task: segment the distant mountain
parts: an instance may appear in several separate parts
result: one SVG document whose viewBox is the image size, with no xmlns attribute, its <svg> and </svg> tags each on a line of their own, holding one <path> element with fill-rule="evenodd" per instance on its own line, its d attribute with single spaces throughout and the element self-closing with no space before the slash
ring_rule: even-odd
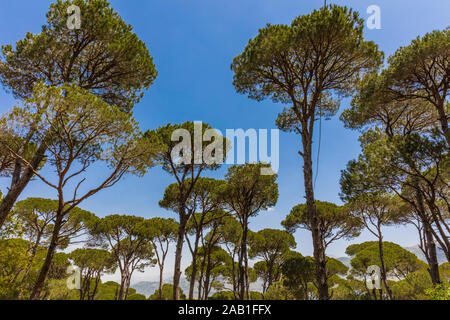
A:
<svg viewBox="0 0 450 320">
<path fill-rule="evenodd" d="M 158 289 L 159 285 L 159 281 L 140 281 L 130 286 L 135 289 L 137 293 L 145 295 L 147 298 L 151 295 Z M 182 277 L 180 280 L 180 287 L 182 290 L 184 294 L 188 294 L 189 290 L 189 283 L 186 278 Z M 164 279 L 164 283 L 173 283 L 173 279 Z M 195 296 L 195 292 L 194 290 L 194 294 Z"/>
<path fill-rule="evenodd" d="M 159 286 L 159 282 L 153 281 L 141 281 L 137 283 L 130 286 L 135 289 L 137 293 L 145 295 L 147 298 L 157 290 Z"/>
<path fill-rule="evenodd" d="M 158 289 L 159 283 L 158 281 L 141 281 L 136 283 L 131 286 L 132 288 L 136 289 L 136 292 L 144 295 L 148 298 L 152 294 Z M 420 249 L 418 245 L 408 247 L 404 247 L 404 248 L 417 256 L 422 261 L 426 262 L 425 256 Z M 180 286 L 186 296 L 189 291 L 189 282 L 185 277 L 181 277 L 180 282 Z M 438 247 L 437 250 L 437 258 L 439 264 L 443 263 L 447 261 L 444 253 L 442 249 Z M 351 269 L 351 257 L 341 257 L 335 258 Z M 261 291 L 262 282 L 258 279 L 258 281 L 251 284 L 251 290 Z M 168 279 L 164 279 L 164 283 L 172 283 L 172 278 Z M 194 296 L 196 296 L 196 289 L 194 292 Z M 214 291 L 212 289 L 211 295 Z"/>
<path fill-rule="evenodd" d="M 351 262 L 350 264 L 351 258 L 349 257 L 338 257 L 340 258 L 335 258 L 338 260 L 348 267 L 351 268 Z"/>
<path fill-rule="evenodd" d="M 137 293 L 145 295 L 147 298 L 151 295 L 158 289 L 159 285 L 159 281 L 141 281 L 131 285 L 131 288 L 135 289 Z M 180 287 L 185 295 L 188 295 L 189 291 L 190 283 L 185 277 L 181 277 L 180 282 Z M 255 283 L 251 283 L 250 288 L 253 291 L 261 291 L 262 287 L 262 282 L 258 279 Z M 173 283 L 173 279 L 164 279 L 164 283 Z M 194 296 L 197 296 L 197 289 L 195 286 L 194 292 Z M 210 294 L 213 294 L 216 290 L 212 289 Z"/>
<path fill-rule="evenodd" d="M 416 246 L 406 247 L 405 248 L 405 249 L 416 255 L 419 259 L 425 262 L 426 262 L 426 260 L 425 256 L 421 250 L 420 249 L 418 245 L 414 245 Z M 437 247 L 437 255 L 438 265 L 447 261 L 444 251 L 439 247 Z"/>
</svg>

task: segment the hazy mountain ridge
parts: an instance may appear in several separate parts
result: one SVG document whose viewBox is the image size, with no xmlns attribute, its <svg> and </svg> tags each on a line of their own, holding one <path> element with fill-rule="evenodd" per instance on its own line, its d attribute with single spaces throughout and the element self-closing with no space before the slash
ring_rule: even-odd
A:
<svg viewBox="0 0 450 320">
<path fill-rule="evenodd" d="M 140 281 L 130 286 L 135 289 L 137 293 L 145 295 L 147 298 L 151 295 L 158 289 L 159 285 L 159 281 Z M 190 284 L 188 280 L 184 277 L 180 277 L 180 287 L 185 295 L 187 296 L 189 292 L 189 288 Z M 262 282 L 258 279 L 255 283 L 251 283 L 250 288 L 253 291 L 262 291 Z M 164 283 L 173 283 L 173 279 L 164 279 Z M 198 296 L 197 295 L 197 285 L 194 289 L 194 297 Z M 213 294 L 216 290 L 212 289 L 210 294 Z"/>
<path fill-rule="evenodd" d="M 417 244 L 414 246 L 408 247 L 404 247 L 404 249 L 405 249 L 416 255 L 419 259 L 425 262 L 427 262 L 425 256 Z M 437 247 L 437 256 L 438 264 L 441 264 L 447 261 L 444 251 L 439 247 Z"/>
<path fill-rule="evenodd" d="M 140 281 L 130 286 L 136 290 L 136 292 L 145 295 L 147 298 L 157 290 L 159 286 L 159 281 Z M 414 245 L 416 246 L 404 247 L 404 248 L 417 256 L 422 261 L 426 262 L 425 256 L 420 249 L 418 245 Z M 187 295 L 189 291 L 189 281 L 185 277 L 181 277 L 180 282 L 180 286 L 183 291 L 183 293 Z M 444 253 L 441 248 L 437 248 L 437 256 L 439 264 L 443 263 L 447 261 Z M 344 256 L 336 258 L 338 260 L 351 269 L 351 257 Z M 259 280 L 255 283 L 251 283 L 251 289 L 257 291 L 261 291 L 261 284 Z M 169 278 L 164 279 L 164 283 L 172 283 L 172 279 Z M 195 297 L 198 291 L 194 288 L 194 295 Z M 214 291 L 212 289 L 211 295 Z"/>
<path fill-rule="evenodd" d="M 147 298 L 151 295 L 158 289 L 159 285 L 159 281 L 140 281 L 130 286 L 135 289 L 137 293 L 145 295 Z M 189 282 L 185 277 L 181 277 L 180 280 L 180 287 L 185 295 L 189 292 Z M 163 283 L 173 283 L 173 279 L 165 279 L 164 278 Z M 196 290 L 194 290 L 194 295 L 196 294 Z"/>
</svg>

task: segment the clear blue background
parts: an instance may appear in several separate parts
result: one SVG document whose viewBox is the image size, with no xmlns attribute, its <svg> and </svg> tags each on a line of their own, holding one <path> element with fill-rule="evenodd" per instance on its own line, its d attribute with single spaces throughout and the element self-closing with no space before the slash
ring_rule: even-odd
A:
<svg viewBox="0 0 450 320">
<path fill-rule="evenodd" d="M 283 107 L 268 101 L 256 102 L 236 93 L 232 84 L 232 74 L 230 67 L 232 59 L 241 52 L 249 39 L 257 34 L 258 30 L 266 24 L 289 24 L 296 16 L 306 14 L 323 5 L 323 0 L 243 0 L 239 1 L 223 0 L 132 0 L 112 0 L 112 5 L 125 21 L 133 26 L 136 33 L 147 45 L 154 59 L 159 75 L 154 85 L 146 92 L 145 97 L 135 108 L 135 116 L 143 130 L 152 129 L 169 122 L 176 123 L 187 121 L 201 120 L 220 130 L 239 128 L 275 129 L 274 120 Z M 446 0 L 369 0 L 327 1 L 352 7 L 365 19 L 370 15 L 365 12 L 368 6 L 374 4 L 381 8 L 381 30 L 365 30 L 365 37 L 376 42 L 388 57 L 400 46 L 408 45 L 412 39 L 435 29 L 443 29 L 448 26 L 450 15 L 450 1 Z M 101 192 L 83 203 L 82 207 L 102 216 L 114 213 L 131 214 L 147 217 L 159 216 L 174 217 L 172 213 L 159 208 L 158 203 L 166 186 L 175 180 L 159 168 L 154 168 L 143 178 L 128 176 L 112 188 Z M 340 203 L 338 195 L 340 170 L 359 153 L 358 133 L 345 129 L 337 117 L 323 123 L 319 173 L 316 188 L 317 199 Z M 273 210 L 263 212 L 251 221 L 251 228 L 255 230 L 263 228 L 281 228 L 280 223 L 293 206 L 305 200 L 302 173 L 302 162 L 297 153 L 300 141 L 297 135 L 280 133 L 279 202 Z M 45 20 L 45 15 L 51 0 L 10 1 L 0 0 L 0 44 L 12 44 L 24 37 L 27 30 L 37 34 Z M 418 243 L 416 231 L 409 227 L 395 227 L 386 229 L 385 240 L 394 241 L 404 246 L 410 246 Z M 21 197 L 37 196 L 55 198 L 57 193 L 36 179 L 31 183 Z M 309 232 L 300 230 L 295 234 L 299 251 L 306 255 L 312 255 L 311 237 Z M 15 103 L 11 95 L 0 89 L 0 113 L 5 112 Z M 330 246 L 328 253 L 333 256 L 342 256 L 350 243 L 342 240 Z M 105 168 L 97 167 L 88 173 L 88 180 L 94 183 L 107 174 Z M 365 231 L 362 236 L 351 242 L 360 242 L 373 238 Z M 226 167 L 208 175 L 220 178 L 226 171 Z M 0 179 L 0 189 L 5 191 L 9 183 L 8 179 Z M 340 111 L 348 106 L 349 100 L 343 100 Z M 317 138 L 314 147 L 317 151 Z M 145 275 L 136 275 L 137 279 Z"/>
</svg>

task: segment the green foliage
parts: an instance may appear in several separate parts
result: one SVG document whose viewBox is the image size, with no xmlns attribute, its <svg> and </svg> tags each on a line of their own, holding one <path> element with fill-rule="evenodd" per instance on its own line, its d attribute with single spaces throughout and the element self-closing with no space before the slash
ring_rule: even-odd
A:
<svg viewBox="0 0 450 320">
<path fill-rule="evenodd" d="M 198 249 L 197 259 L 195 262 L 197 265 L 197 273 L 196 278 L 198 279 L 201 273 L 203 276 L 203 290 L 207 290 L 208 292 L 213 288 L 217 290 L 222 290 L 224 286 L 222 279 L 229 277 L 231 267 L 233 262 L 227 251 L 220 247 L 208 245 L 209 246 L 203 246 Z M 192 275 L 192 264 L 186 268 L 185 273 L 188 280 L 190 280 Z"/>
<path fill-rule="evenodd" d="M 145 222 L 144 218 L 140 217 L 123 215 L 110 215 L 101 219 L 100 218 L 91 231 L 91 233 L 96 241 L 107 244 L 111 247 L 113 255 L 119 264 L 120 269 L 132 261 L 136 262 L 135 268 L 142 271 L 145 266 L 149 265 L 153 262 L 152 257 L 153 257 L 152 246 L 149 246 L 146 240 L 150 230 Z M 142 263 L 136 263 L 140 260 L 146 261 Z"/>
<path fill-rule="evenodd" d="M 78 300 L 79 298 L 79 294 L 78 290 L 71 290 L 67 288 L 67 279 L 53 279 L 49 281 L 47 288 L 47 292 L 45 298 L 45 299 L 50 300 Z"/>
<path fill-rule="evenodd" d="M 178 224 L 175 220 L 170 218 L 166 219 L 166 218 L 155 217 L 147 220 L 146 222 L 150 228 L 150 239 L 156 243 L 157 242 L 163 243 L 166 241 L 171 241 L 176 239 L 176 235 L 178 228 Z"/>
<path fill-rule="evenodd" d="M 334 241 L 342 238 L 349 239 L 358 236 L 362 227 L 359 219 L 349 216 L 345 210 L 340 206 L 329 202 L 316 200 L 316 209 L 319 226 L 323 233 L 323 238 L 326 239 L 325 245 L 327 246 Z M 311 223 L 308 217 L 307 206 L 306 204 L 300 204 L 293 207 L 289 215 L 282 221 L 282 225 L 292 234 L 300 225 L 303 229 L 311 230 Z"/>
<path fill-rule="evenodd" d="M 267 291 L 264 295 L 264 299 L 267 300 L 295 300 L 296 298 L 288 288 L 284 286 L 281 282 L 276 282 L 272 286 L 271 285 Z"/>
<path fill-rule="evenodd" d="M 20 290 L 20 286 L 16 279 L 19 275 L 27 267 L 27 252 L 28 242 L 22 239 L 7 239 L 3 240 L 0 240 L 0 299 L 12 299 L 16 298 Z"/>
<path fill-rule="evenodd" d="M 272 229 L 262 229 L 256 233 L 250 242 L 250 246 L 251 246 L 249 254 L 250 258 L 257 257 L 261 257 L 267 260 L 272 260 L 281 255 L 296 247 L 296 243 L 294 238 L 291 234 L 287 232 L 282 230 Z"/>
<path fill-rule="evenodd" d="M 177 212 L 179 211 L 180 201 L 180 197 L 184 197 L 187 199 L 183 204 L 187 210 L 190 218 L 187 224 L 187 229 L 193 231 L 201 226 L 199 224 L 201 219 L 204 225 L 209 223 L 210 218 L 215 219 L 212 211 L 218 211 L 221 203 L 219 198 L 220 188 L 224 185 L 224 181 L 211 178 L 199 177 L 196 179 L 186 178 L 181 185 L 177 182 L 169 185 L 165 190 L 163 199 L 159 201 L 159 205 L 164 208 Z"/>
<path fill-rule="evenodd" d="M 411 186 L 410 177 L 414 175 L 425 183 L 431 182 L 428 187 L 438 188 L 438 183 L 442 183 L 440 172 L 445 172 L 448 160 L 445 141 L 438 135 L 423 136 L 413 133 L 406 136 L 398 136 L 388 137 L 379 130 L 370 130 L 361 136 L 362 153 L 357 160 L 350 161 L 342 172 L 340 183 L 342 192 L 341 196 L 345 201 L 369 192 L 377 193 L 392 190 L 401 195 L 402 188 L 408 181 Z"/>
<path fill-rule="evenodd" d="M 263 296 L 260 292 L 256 291 L 250 291 L 250 300 L 263 300 Z"/>
<path fill-rule="evenodd" d="M 24 236 L 31 242 L 38 246 L 49 241 L 53 232 L 54 225 L 57 218 L 59 208 L 59 204 L 58 200 L 54 200 L 41 198 L 27 198 L 27 199 L 17 202 L 14 208 L 14 212 L 22 226 Z M 91 226 L 95 222 L 97 218 L 93 213 L 76 207 L 67 212 L 65 221 L 60 226 L 60 230 L 58 236 L 58 242 L 59 248 L 63 249 L 67 247 L 71 240 L 78 237 L 80 232 Z M 67 206 L 63 209 L 67 209 L 71 206 Z"/>
<path fill-rule="evenodd" d="M 244 291 L 244 287 L 249 286 L 250 280 L 244 275 L 249 274 L 247 251 L 247 245 L 249 234 L 248 226 L 250 217 L 256 216 L 260 210 L 266 210 L 275 205 L 278 199 L 278 184 L 276 183 L 277 175 L 275 174 L 268 175 L 263 172 L 268 169 L 264 163 L 249 163 L 242 165 L 232 165 L 225 176 L 227 182 L 221 186 L 220 193 L 220 197 L 225 209 L 234 215 L 239 222 L 241 233 L 239 240 L 234 237 L 230 239 L 233 250 L 227 249 L 231 254 L 233 260 L 236 254 L 239 256 L 237 268 L 239 270 L 232 275 L 233 283 L 233 289 L 240 288 L 239 297 L 243 300 L 249 293 Z M 235 243 L 236 239 L 239 242 Z"/>
<path fill-rule="evenodd" d="M 96 294 L 99 285 L 101 281 L 101 276 L 106 273 L 114 273 L 117 267 L 117 263 L 114 259 L 110 252 L 100 249 L 80 248 L 70 252 L 69 257 L 79 269 L 82 277 L 80 293 L 80 300 L 88 299 L 89 300 L 93 300 Z"/>
<path fill-rule="evenodd" d="M 386 84 L 387 80 L 385 74 L 370 73 L 366 75 L 358 84 L 357 91 L 351 102 L 351 107 L 345 110 L 340 117 L 346 127 L 352 129 L 359 129 L 366 130 L 376 126 L 384 128 L 386 134 L 391 136 L 395 134 L 405 135 L 414 132 L 426 132 L 431 130 L 437 126 L 437 122 L 438 116 L 437 112 L 429 102 L 418 99 L 404 100 L 397 100 L 393 94 L 386 91 Z"/>
<path fill-rule="evenodd" d="M 387 193 L 370 193 L 368 192 L 355 198 L 351 199 L 349 203 L 345 207 L 346 212 L 357 219 L 361 219 L 365 223 L 366 227 L 372 225 L 376 228 L 377 227 L 393 225 L 393 224 L 398 223 L 401 218 L 402 213 L 399 209 L 402 203 L 401 203 L 399 198 Z M 376 231 L 372 229 L 374 233 L 376 233 Z"/>
<path fill-rule="evenodd" d="M 414 40 L 407 46 L 399 48 L 388 60 L 389 66 L 385 72 L 387 80 L 387 91 L 390 92 L 400 99 L 419 99 L 428 103 L 427 107 L 433 106 L 435 110 L 435 114 L 439 116 L 434 119 L 440 122 L 441 126 L 441 133 L 446 139 L 448 145 L 450 145 L 450 132 L 448 128 L 448 95 L 450 72 L 448 56 L 448 52 L 450 48 L 450 28 L 448 27 L 442 31 L 436 30 Z"/>
<path fill-rule="evenodd" d="M 95 300 L 118 300 L 118 296 L 119 292 L 120 284 L 117 283 L 112 281 L 107 281 L 109 282 L 101 283 L 99 285 L 98 290 L 95 297 Z M 129 293 L 129 294 L 133 294 L 134 289 L 130 288 Z"/>
<path fill-rule="evenodd" d="M 428 289 L 433 287 L 429 274 L 425 271 L 420 271 L 418 272 L 410 273 L 403 279 L 399 281 L 393 282 L 390 285 L 392 289 L 394 295 L 397 300 L 428 300 L 429 298 L 425 293 Z"/>
<path fill-rule="evenodd" d="M 285 291 L 288 291 L 290 296 L 294 299 L 309 299 L 309 290 L 314 279 L 315 267 L 313 259 L 310 257 L 304 257 L 298 253 L 290 254 L 288 258 L 282 263 L 281 270 L 284 278 L 280 284 L 278 284 L 278 289 L 281 290 L 280 285 L 282 285 Z M 265 297 L 269 299 L 270 295 Z M 271 294 L 274 294 L 273 290 Z M 269 293 L 271 289 L 269 288 Z"/>
<path fill-rule="evenodd" d="M 164 152 L 158 155 L 157 160 L 162 166 L 163 169 L 176 177 L 178 184 L 183 185 L 186 174 L 191 173 L 186 177 L 191 177 L 193 185 L 199 176 L 193 172 L 197 170 L 198 174 L 205 169 L 216 170 L 220 165 L 216 163 L 207 164 L 206 160 L 203 153 L 197 154 L 200 150 L 196 150 L 195 139 L 199 137 L 203 151 L 212 142 L 204 141 L 202 138 L 208 130 L 212 130 L 217 133 L 209 124 L 204 123 L 198 128 L 199 132 L 195 132 L 195 124 L 189 121 L 181 124 L 168 124 L 159 128 L 145 132 L 145 136 L 152 142 L 161 146 Z M 177 140 L 172 140 L 172 135 L 181 131 L 190 135 L 186 137 L 182 136 L 182 142 L 186 144 L 187 150 L 177 148 L 180 142 Z M 222 136 L 214 138 L 219 142 L 223 140 L 222 148 L 226 151 L 226 140 Z M 190 161 L 181 161 L 184 155 Z M 224 152 L 221 159 L 225 160 L 226 153 Z M 179 140 L 181 138 L 177 136 Z"/>
<path fill-rule="evenodd" d="M 218 291 L 213 294 L 213 295 L 209 297 L 209 300 L 233 300 L 235 299 L 234 295 L 232 291 Z"/>
<path fill-rule="evenodd" d="M 222 205 L 220 197 L 220 188 L 226 183 L 222 180 L 218 180 L 211 178 L 206 178 L 200 177 L 195 184 L 186 204 L 188 210 L 192 213 L 187 223 L 186 228 L 190 234 L 194 234 L 201 233 L 203 229 L 216 223 L 224 217 L 227 214 L 221 210 Z"/>
<path fill-rule="evenodd" d="M 73 260 L 74 264 L 80 268 L 81 270 L 86 269 L 90 269 L 94 272 L 98 271 L 99 273 L 105 272 L 109 272 L 113 273 L 116 267 L 114 262 L 111 257 L 111 255 L 108 251 L 100 249 L 80 248 L 76 249 L 69 254 L 70 259 Z"/>
<path fill-rule="evenodd" d="M 104 161 L 111 167 L 138 174 L 143 174 L 159 149 L 142 137 L 137 124 L 130 113 L 123 112 L 117 106 L 108 104 L 87 90 L 71 85 L 64 85 L 60 87 L 49 87 L 37 82 L 30 98 L 27 99 L 24 107 L 16 107 L 7 115 L 9 124 L 14 125 L 14 130 L 38 130 L 43 136 L 36 136 L 36 143 L 41 143 L 41 139 L 45 137 L 50 152 L 47 162 L 52 165 L 59 165 L 67 170 L 71 167 L 71 162 L 78 161 L 84 170 L 95 161 Z M 16 125 L 21 122 L 21 126 Z M 76 145 L 72 141 L 77 141 Z"/>
<path fill-rule="evenodd" d="M 331 299 L 336 300 L 370 300 L 371 298 L 370 294 L 367 290 L 363 281 L 358 280 L 350 277 L 348 279 L 344 279 L 337 276 L 334 280 L 334 286 L 331 290 Z"/>
<path fill-rule="evenodd" d="M 447 283 L 437 285 L 435 288 L 430 288 L 426 290 L 427 297 L 428 296 L 429 296 L 431 300 L 450 300 L 450 282 L 445 282 Z"/>
<path fill-rule="evenodd" d="M 21 219 L 19 218 L 17 214 L 11 213 L 13 214 L 8 215 L 4 223 L 0 229 L 0 240 L 6 239 L 9 238 L 17 238 L 21 237 L 24 233 L 25 230 L 24 230 Z"/>
<path fill-rule="evenodd" d="M 327 257 L 327 272 L 329 277 L 337 276 L 338 275 L 342 276 L 346 275 L 349 269 L 346 265 L 337 259 L 333 258 Z"/>
<path fill-rule="evenodd" d="M 134 271 L 143 272 L 144 268 L 155 264 L 153 246 L 149 241 L 153 232 L 144 218 L 140 217 L 123 215 L 110 215 L 98 220 L 90 230 L 92 238 L 91 244 L 101 245 L 109 247 L 112 255 L 122 275 L 122 280 L 118 297 L 119 300 L 125 300 L 130 284 L 131 277 Z"/>
<path fill-rule="evenodd" d="M 448 281 L 450 278 L 449 262 L 439 265 L 439 270 L 440 276 L 444 283 L 433 286 L 430 276 L 425 266 L 417 271 L 408 274 L 404 279 L 390 283 L 396 299 L 401 300 L 449 300 L 450 296 L 446 295 L 448 292 Z"/>
<path fill-rule="evenodd" d="M 164 284 L 162 287 L 162 296 L 161 300 L 172 300 L 173 298 L 173 285 L 171 284 Z M 159 300 L 159 289 L 156 289 L 156 290 L 153 294 L 149 296 L 148 300 Z M 185 300 L 186 298 L 181 288 L 179 288 L 179 292 L 180 292 L 179 296 L 181 300 Z"/>
<path fill-rule="evenodd" d="M 121 18 L 110 6 L 106 0 L 94 0 L 90 1 L 80 0 L 71 1 L 65 0 L 59 0 L 50 6 L 47 16 L 47 22 L 38 34 L 27 33 L 25 39 L 18 41 L 15 46 L 7 45 L 2 46 L 3 59 L 0 64 L 0 81 L 7 87 L 19 98 L 29 98 L 35 83 L 43 82 L 50 86 L 59 86 L 65 83 L 71 83 L 91 91 L 99 96 L 106 102 L 118 106 L 124 110 L 130 110 L 133 105 L 139 101 L 143 89 L 147 89 L 153 82 L 157 74 L 153 61 L 145 45 L 132 31 L 132 27 L 124 22 Z M 82 24 L 80 30 L 69 30 L 66 24 L 68 17 L 67 8 L 73 4 L 81 8 Z"/>
<path fill-rule="evenodd" d="M 20 153 L 23 158 L 30 162 L 37 151 L 37 144 L 22 136 L 17 136 L 17 133 L 7 124 L 7 120 L 3 116 L 0 120 L 0 177 L 9 177 L 16 173 L 14 171 L 17 167 L 16 158 L 13 153 Z M 44 158 L 37 166 L 38 171 L 44 166 L 46 162 Z M 10 151 L 11 148 L 13 152 Z"/>
<path fill-rule="evenodd" d="M 226 180 L 226 184 L 222 185 L 220 191 L 222 200 L 227 208 L 232 212 L 240 219 L 248 219 L 248 217 L 255 216 L 261 210 L 266 210 L 275 205 L 278 199 L 278 186 L 276 182 L 277 174 L 269 175 L 263 175 L 261 171 L 266 165 L 261 163 L 256 164 L 250 163 L 242 165 L 236 165 L 230 166 L 225 176 Z"/>
<path fill-rule="evenodd" d="M 383 244 L 383 252 L 385 268 L 387 273 L 400 279 L 404 278 L 409 274 L 417 271 L 421 269 L 425 271 L 426 265 L 416 257 L 414 254 L 394 243 L 385 241 Z M 346 254 L 352 256 L 351 265 L 352 266 L 351 273 L 357 275 L 365 274 L 367 268 L 371 265 L 376 265 L 381 268 L 379 245 L 377 241 L 371 241 L 358 244 L 354 244 L 347 247 Z"/>
<path fill-rule="evenodd" d="M 34 244 L 21 238 L 13 239 L 15 238 L 0 240 L 0 299 L 20 299 L 28 298 L 31 288 L 36 280 L 45 258 L 47 252 L 46 248 L 40 246 L 36 248 L 36 251 L 33 255 L 30 249 Z M 49 274 L 44 286 L 45 296 L 49 294 L 49 289 L 53 285 L 61 284 L 56 280 L 64 280 L 67 276 L 66 270 L 70 264 L 67 253 L 60 252 L 54 254 L 50 267 Z"/>
<path fill-rule="evenodd" d="M 232 68 L 235 73 L 233 82 L 238 92 L 243 93 L 248 93 L 250 98 L 261 100 L 266 97 L 270 97 L 275 101 L 286 103 L 294 99 L 301 101 L 305 95 L 309 99 L 325 90 L 334 90 L 338 93 L 343 94 L 350 92 L 361 70 L 376 68 L 381 62 L 382 55 L 373 42 L 363 41 L 363 29 L 364 23 L 357 13 L 347 8 L 334 5 L 315 10 L 311 13 L 294 19 L 290 26 L 284 25 L 269 25 L 259 30 L 259 34 L 255 38 L 250 40 L 243 52 L 233 60 Z M 315 83 L 321 85 L 316 87 Z"/>
<path fill-rule="evenodd" d="M 285 255 L 292 249 L 296 247 L 296 243 L 294 238 L 292 235 L 285 231 L 274 229 L 263 229 L 251 235 L 249 243 L 250 244 L 249 257 L 252 258 L 258 257 L 264 259 L 255 264 L 254 268 L 259 277 L 263 279 L 263 293 L 267 287 L 268 287 L 280 277 L 280 267 L 284 260 Z"/>
<path fill-rule="evenodd" d="M 147 300 L 145 296 L 145 295 L 134 293 L 136 294 L 130 294 L 128 295 L 126 300 Z"/>
<path fill-rule="evenodd" d="M 242 227 L 238 220 L 234 217 L 230 215 L 226 215 L 222 220 L 222 222 L 219 226 L 217 230 L 221 238 L 221 242 L 228 248 L 232 251 L 238 247 L 242 236 Z"/>
<path fill-rule="evenodd" d="M 404 222 L 418 214 L 416 199 L 420 195 L 426 206 L 419 219 L 430 218 L 434 238 L 441 244 L 446 238 L 448 211 L 449 146 L 448 113 L 450 28 L 429 33 L 400 48 L 388 59 L 389 67 L 379 73 L 383 57 L 376 44 L 363 38 L 364 21 L 350 8 L 330 5 L 294 19 L 290 25 L 266 25 L 232 62 L 233 83 L 237 91 L 259 101 L 268 98 L 286 106 L 275 121 L 280 130 L 301 134 L 303 148 L 298 152 L 304 158 L 305 186 L 309 201 L 315 201 L 315 211 L 305 204 L 296 205 L 282 223 L 286 230 L 266 229 L 255 232 L 249 231 L 249 218 L 276 205 L 279 198 L 277 176 L 264 162 L 230 166 L 224 180 L 201 177 L 203 170 L 217 170 L 226 157 L 229 142 L 205 122 L 198 128 L 196 123 L 170 124 L 142 133 L 131 111 L 155 80 L 157 72 L 146 46 L 105 0 L 55 0 L 47 14 L 47 22 L 37 34 L 29 33 L 14 45 L 3 45 L 0 61 L 0 83 L 20 100 L 20 105 L 0 117 L 0 176 L 13 178 L 7 194 L 16 200 L 21 193 L 9 194 L 18 181 L 24 186 L 34 176 L 58 192 L 58 200 L 30 198 L 17 202 L 11 213 L 2 207 L 0 234 L 0 299 L 97 300 L 146 300 L 129 286 L 133 273 L 158 264 L 162 275 L 170 241 L 177 241 L 174 283 L 178 285 L 183 241 L 196 237 L 196 256 L 184 272 L 189 281 L 195 277 L 203 291 L 202 298 L 214 300 L 251 299 L 307 299 L 363 300 L 373 298 L 365 283 L 367 266 L 384 264 L 388 279 L 383 285 L 391 298 L 402 300 L 450 300 L 450 263 L 438 266 L 443 283 L 433 287 L 428 266 L 411 253 L 395 243 L 382 241 L 381 227 Z M 350 106 L 340 117 L 347 128 L 362 130 L 361 142 L 362 154 L 343 170 L 340 182 L 344 206 L 314 199 L 311 158 L 314 122 L 320 118 L 328 119 L 338 112 L 341 99 L 355 93 Z M 179 221 L 157 217 L 149 219 L 128 215 L 110 215 L 100 219 L 78 206 L 82 201 L 117 182 L 126 174 L 144 175 L 154 165 L 160 165 L 177 180 L 165 190 L 159 205 L 178 214 Z M 333 241 L 358 237 L 364 225 L 380 240 L 350 245 L 345 252 L 352 256 L 351 270 L 339 260 L 325 256 L 325 250 Z M 313 232 L 316 261 L 295 251 L 296 243 L 293 234 L 299 226 Z M 79 187 L 86 179 L 74 180 L 97 163 L 105 163 L 112 172 L 103 182 L 91 188 Z M 66 26 L 68 5 L 81 7 L 82 29 L 70 30 Z M 67 266 L 77 265 L 81 272 L 81 290 L 67 289 Z M 165 284 L 149 296 L 149 300 L 170 300 L 174 298 L 174 284 Z M 76 249 L 69 254 L 57 251 L 67 248 L 85 230 L 89 231 L 88 247 Z M 101 282 L 102 275 L 120 270 L 121 282 Z M 249 283 L 263 280 L 263 292 L 249 291 Z M 196 151 L 198 137 L 206 154 Z M 248 258 L 256 260 L 252 268 L 248 268 Z M 187 299 L 181 289 L 177 288 L 180 298 Z M 54 169 L 50 176 L 44 166 Z"/>
</svg>

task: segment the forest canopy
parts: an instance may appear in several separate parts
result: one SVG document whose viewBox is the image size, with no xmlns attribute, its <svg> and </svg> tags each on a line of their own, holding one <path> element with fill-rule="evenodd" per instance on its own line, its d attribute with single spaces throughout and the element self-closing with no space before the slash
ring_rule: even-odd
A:
<svg viewBox="0 0 450 320">
<path fill-rule="evenodd" d="M 8 96 L 15 101 L 0 117 L 0 300 L 407 300 L 450 300 L 450 160 L 449 156 L 450 28 L 430 30 L 386 56 L 378 43 L 367 39 L 364 17 L 352 8 L 332 4 L 298 15 L 288 24 L 269 24 L 253 31 L 246 46 L 234 47 L 228 84 L 244 107 L 254 114 L 273 115 L 267 108 L 282 107 L 270 122 L 296 143 L 289 152 L 300 170 L 289 170 L 304 185 L 293 193 L 286 192 L 286 178 L 265 161 L 226 162 L 230 141 L 208 121 L 187 121 L 185 112 L 171 123 L 156 114 L 157 106 L 150 106 L 150 121 L 141 115 L 144 96 L 153 98 L 153 85 L 158 83 L 158 64 L 163 54 L 159 47 L 133 29 L 106 0 L 57 0 L 51 4 L 39 33 L 28 32 L 14 44 L 3 43 L 0 59 L 0 82 Z M 357 134 L 360 147 L 356 158 L 347 157 L 337 180 L 336 200 L 318 199 L 325 194 L 316 185 L 321 144 L 322 122 L 335 117 L 347 135 Z M 146 198 L 146 212 L 135 213 L 136 197 L 129 196 L 140 191 L 142 178 L 164 189 L 155 203 L 163 214 L 152 213 Z M 397 243 L 386 230 L 407 226 L 418 243 L 416 252 Z M 158 277 L 146 295 L 132 281 L 150 270 Z M 126 183 L 131 186 L 121 198 L 106 204 L 101 195 Z M 290 204 L 276 226 L 271 223 L 279 204 Z M 346 257 L 336 258 L 331 249 L 337 242 L 345 244 Z M 164 65 L 159 86 L 168 86 L 167 78 L 175 75 Z M 302 231 L 311 238 L 309 255 L 302 254 L 308 244 L 297 234 Z M 73 12 L 83 15 L 75 28 L 69 27 Z M 116 206 L 120 199 L 122 209 L 106 213 L 100 208 Z M 178 47 L 176 54 L 189 56 L 188 51 Z M 262 227 L 254 221 L 267 218 L 268 223 Z M 155 101 L 165 100 L 156 88 Z M 202 90 L 212 90 L 203 79 Z M 209 151 L 210 159 L 197 149 Z M 165 176 L 153 175 L 159 169 Z"/>
</svg>

